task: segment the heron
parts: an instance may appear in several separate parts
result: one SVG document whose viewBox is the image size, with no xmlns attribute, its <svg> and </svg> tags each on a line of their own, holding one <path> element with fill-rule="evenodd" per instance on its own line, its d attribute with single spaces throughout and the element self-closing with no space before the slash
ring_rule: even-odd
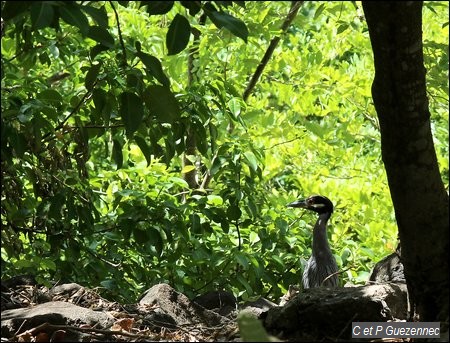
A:
<svg viewBox="0 0 450 343">
<path fill-rule="evenodd" d="M 333 203 L 327 197 L 320 195 L 312 195 L 305 199 L 298 200 L 290 203 L 286 206 L 297 208 L 304 208 L 315 212 L 319 215 L 313 230 L 312 254 L 306 265 L 303 275 L 303 284 L 304 288 L 327 287 L 337 287 L 339 283 L 337 263 L 331 251 L 327 236 L 327 223 L 333 212 Z"/>
</svg>

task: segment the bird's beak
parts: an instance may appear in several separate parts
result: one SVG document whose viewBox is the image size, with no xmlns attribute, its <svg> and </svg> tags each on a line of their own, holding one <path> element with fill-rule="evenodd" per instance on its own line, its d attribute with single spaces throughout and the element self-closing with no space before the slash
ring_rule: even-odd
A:
<svg viewBox="0 0 450 343">
<path fill-rule="evenodd" d="M 300 199 L 302 200 L 297 200 L 288 204 L 287 207 L 302 208 L 307 208 L 307 203 L 306 205 L 305 199 Z"/>
</svg>

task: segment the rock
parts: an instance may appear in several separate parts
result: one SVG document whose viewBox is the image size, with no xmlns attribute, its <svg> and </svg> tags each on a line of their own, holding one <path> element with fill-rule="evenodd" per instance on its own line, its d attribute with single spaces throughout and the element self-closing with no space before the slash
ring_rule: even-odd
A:
<svg viewBox="0 0 450 343">
<path fill-rule="evenodd" d="M 58 285 L 52 288 L 49 292 L 51 296 L 55 296 L 57 295 L 61 296 L 70 297 L 80 290 L 84 291 L 84 287 L 76 283 L 67 283 L 69 284 L 64 284 Z"/>
<path fill-rule="evenodd" d="M 258 318 L 260 318 L 264 317 L 267 311 L 271 308 L 276 306 L 278 305 L 262 297 L 261 297 L 256 300 L 257 301 L 248 302 L 244 303 L 244 304 L 241 309 L 240 313 L 250 313 L 254 315 Z"/>
<path fill-rule="evenodd" d="M 223 291 L 211 291 L 197 297 L 192 300 L 194 302 L 200 305 L 209 310 L 211 310 L 223 316 L 227 316 L 237 309 L 237 301 L 233 294 L 229 292 Z"/>
<path fill-rule="evenodd" d="M 401 249 L 400 244 L 396 251 L 381 260 L 375 265 L 371 274 L 369 278 L 369 283 L 377 283 L 398 282 L 405 283 L 404 269 L 403 265 L 401 261 Z"/>
<path fill-rule="evenodd" d="M 172 328 L 176 325 L 178 326 L 191 325 L 201 326 L 204 325 L 210 327 L 218 325 L 222 325 L 226 323 L 228 319 L 214 312 L 209 310 L 198 304 L 189 300 L 186 296 L 176 291 L 167 284 L 158 284 L 146 291 L 139 302 L 140 305 L 150 305 L 155 307 L 153 316 L 158 316 L 158 320 L 157 325 Z"/>
<path fill-rule="evenodd" d="M 269 332 L 277 334 L 283 333 L 283 338 L 298 340 L 313 339 L 323 339 L 327 337 L 336 337 L 342 339 L 351 339 L 351 323 L 358 321 L 364 322 L 371 321 L 386 321 L 394 318 L 405 319 L 407 312 L 407 290 L 405 284 L 384 284 L 382 285 L 371 285 L 347 288 L 317 288 L 307 289 L 297 295 L 283 307 L 274 307 L 269 310 L 264 323 Z"/>
<path fill-rule="evenodd" d="M 114 319 L 111 315 L 102 312 L 98 312 L 83 308 L 67 302 L 56 301 L 40 304 L 30 308 L 22 308 L 2 311 L 1 326 L 2 337 L 12 337 L 20 327 L 20 332 L 32 329 L 46 322 L 55 325 L 64 325 L 77 323 L 84 323 L 100 329 L 112 326 Z"/>
<path fill-rule="evenodd" d="M 1 281 L 1 290 L 4 291 L 8 289 L 9 288 L 16 288 L 17 286 L 21 286 L 26 285 L 33 286 L 37 285 L 36 278 L 32 275 L 19 275 L 9 279 Z"/>
<path fill-rule="evenodd" d="M 300 292 L 301 288 L 297 285 L 289 285 L 289 287 L 287 293 L 280 298 L 279 305 L 282 306 L 283 306 Z"/>
</svg>

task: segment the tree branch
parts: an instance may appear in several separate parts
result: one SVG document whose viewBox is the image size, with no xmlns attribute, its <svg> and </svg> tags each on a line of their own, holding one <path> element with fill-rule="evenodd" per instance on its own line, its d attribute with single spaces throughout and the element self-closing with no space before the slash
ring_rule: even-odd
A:
<svg viewBox="0 0 450 343">
<path fill-rule="evenodd" d="M 271 57 L 281 38 L 281 36 L 275 36 L 271 41 L 262 59 L 245 90 L 243 94 L 243 99 L 246 103 L 249 96 L 253 90 L 262 73 Z M 286 17 L 281 28 L 282 34 L 285 33 L 295 17 L 297 15 L 298 11 L 303 3 L 303 1 L 292 1 L 290 10 Z"/>
<path fill-rule="evenodd" d="M 92 90 L 87 91 L 78 103 L 67 116 L 63 121 L 58 124 L 54 131 L 55 132 L 61 129 L 71 116 L 72 116 L 78 111 L 81 106 L 85 101 L 91 94 L 91 93 L 98 81 L 97 79 L 93 84 L 92 86 Z M 51 134 L 51 132 L 47 132 L 42 138 L 42 139 L 45 143 L 47 137 L 48 138 Z M 47 140 L 49 141 L 53 138 L 51 138 Z"/>
<path fill-rule="evenodd" d="M 127 59 L 126 50 L 122 35 L 121 30 L 118 13 L 117 12 L 114 6 L 112 1 L 109 1 L 110 4 L 115 14 L 115 16 L 117 24 L 119 39 L 123 54 L 122 61 L 124 66 L 128 65 L 127 64 Z"/>
</svg>

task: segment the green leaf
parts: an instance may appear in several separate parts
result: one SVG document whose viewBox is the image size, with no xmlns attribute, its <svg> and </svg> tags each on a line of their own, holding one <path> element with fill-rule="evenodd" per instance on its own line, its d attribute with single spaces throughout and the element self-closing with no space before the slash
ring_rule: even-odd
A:
<svg viewBox="0 0 450 343">
<path fill-rule="evenodd" d="M 6 21 L 11 19 L 26 11 L 30 8 L 30 5 L 34 5 L 38 3 L 34 2 L 28 1 L 5 1 L 2 5 L 1 17 Z"/>
<path fill-rule="evenodd" d="M 208 16 L 211 20 L 219 29 L 223 27 L 227 29 L 233 34 L 238 37 L 242 39 L 247 43 L 248 34 L 248 30 L 244 22 L 228 14 L 223 12 L 212 11 L 208 12 Z"/>
<path fill-rule="evenodd" d="M 85 12 L 96 22 L 98 26 L 106 28 L 108 27 L 108 16 L 106 11 L 105 6 L 99 7 L 101 8 L 97 8 L 90 6 L 82 6 L 81 9 Z"/>
<path fill-rule="evenodd" d="M 227 216 L 229 220 L 237 220 L 241 217 L 242 213 L 242 212 L 238 206 L 236 205 L 230 205 L 227 209 Z"/>
<path fill-rule="evenodd" d="M 139 127 L 142 122 L 144 115 L 144 107 L 142 101 L 135 93 L 127 92 L 123 92 L 120 96 L 120 107 L 119 112 L 125 125 L 127 136 L 131 136 Z"/>
<path fill-rule="evenodd" d="M 95 107 L 96 110 L 100 113 L 102 113 L 106 105 L 106 101 L 107 94 L 104 90 L 99 88 L 95 88 L 92 93 L 92 97 Z M 79 101 L 75 102 L 78 103 L 78 102 Z"/>
<path fill-rule="evenodd" d="M 197 168 L 193 165 L 187 165 L 183 167 L 181 171 L 182 174 L 185 174 L 190 172 L 196 169 Z"/>
<path fill-rule="evenodd" d="M 139 136 L 135 136 L 134 138 L 137 144 L 144 155 L 146 159 L 147 163 L 147 166 L 149 166 L 151 162 L 151 150 L 147 143 L 146 143 L 145 139 Z"/>
<path fill-rule="evenodd" d="M 49 218 L 52 218 L 58 220 L 60 219 L 62 214 L 61 211 L 63 206 L 65 202 L 65 196 L 63 193 L 59 193 L 54 196 L 54 197 L 50 199 L 50 205 L 48 213 Z"/>
<path fill-rule="evenodd" d="M 231 98 L 228 103 L 228 107 L 230 110 L 235 120 L 240 115 L 241 111 L 241 104 L 239 100 L 240 99 L 235 98 Z"/>
<path fill-rule="evenodd" d="M 249 164 L 248 164 L 251 168 L 251 169 L 255 171 L 258 169 L 258 165 L 256 157 L 253 152 L 249 151 L 245 151 L 247 152 L 244 152 L 244 155 Z"/>
<path fill-rule="evenodd" d="M 339 34 L 343 32 L 349 28 L 349 24 L 348 23 L 344 23 L 340 25 L 337 30 L 337 34 Z"/>
<path fill-rule="evenodd" d="M 154 228 L 150 228 L 148 229 L 147 230 L 148 237 L 149 239 L 149 243 L 156 251 L 157 256 L 161 256 L 163 249 L 163 239 L 160 232 L 156 229 Z"/>
<path fill-rule="evenodd" d="M 233 1 L 233 3 L 234 3 L 241 7 L 245 9 L 246 8 L 245 3 L 245 1 Z"/>
<path fill-rule="evenodd" d="M 93 86 L 94 86 L 101 67 L 101 63 L 97 63 L 97 64 L 92 65 L 90 69 L 88 71 L 85 78 L 85 86 L 87 90 L 92 90 Z"/>
<path fill-rule="evenodd" d="M 189 187 L 188 183 L 183 179 L 178 177 L 171 177 L 170 176 L 169 181 L 178 186 L 182 188 L 188 189 Z"/>
<path fill-rule="evenodd" d="M 123 161 L 122 144 L 116 139 L 113 140 L 113 144 L 112 155 L 114 160 L 117 166 L 117 170 L 123 167 Z"/>
<path fill-rule="evenodd" d="M 43 269 L 48 269 L 54 271 L 56 271 L 57 270 L 56 265 L 54 261 L 48 258 L 44 258 L 46 259 L 42 259 L 40 265 L 41 263 L 41 267 L 45 268 Z"/>
<path fill-rule="evenodd" d="M 319 17 L 323 11 L 325 7 L 326 3 L 322 3 L 317 9 L 314 15 L 314 18 L 315 20 Z"/>
<path fill-rule="evenodd" d="M 212 176 L 214 175 L 222 169 L 222 167 L 226 165 L 227 163 L 225 158 L 219 157 L 215 157 L 213 160 L 212 165 L 210 169 L 210 175 Z"/>
<path fill-rule="evenodd" d="M 149 74 L 154 77 L 164 86 L 169 87 L 170 85 L 170 81 L 165 74 L 162 68 L 162 64 L 161 64 L 160 60 L 153 56 L 139 51 L 136 55 L 139 57 L 144 64 L 145 65 L 147 74 Z"/>
<path fill-rule="evenodd" d="M 90 26 L 88 31 L 87 36 L 88 37 L 109 48 L 113 48 L 114 46 L 114 39 L 107 30 L 102 27 L 98 26 Z"/>
<path fill-rule="evenodd" d="M 165 14 L 170 11 L 174 4 L 174 1 L 145 1 L 140 3 L 143 5 L 147 4 L 147 11 L 149 15 L 158 15 Z"/>
<path fill-rule="evenodd" d="M 64 21 L 70 25 L 78 27 L 83 35 L 87 34 L 89 30 L 89 22 L 87 18 L 81 10 L 79 5 L 74 2 L 63 2 L 59 8 L 59 12 L 61 17 Z"/>
<path fill-rule="evenodd" d="M 187 45 L 189 41 L 191 30 L 189 22 L 185 17 L 177 13 L 170 25 L 169 29 L 166 36 L 166 45 L 168 49 L 168 55 L 174 55 L 184 50 Z"/>
<path fill-rule="evenodd" d="M 149 240 L 149 238 L 147 234 L 147 230 L 144 230 L 140 228 L 135 225 L 134 229 L 133 230 L 133 236 L 138 244 L 142 245 L 148 242 Z"/>
<path fill-rule="evenodd" d="M 202 232 L 202 228 L 200 222 L 200 217 L 196 214 L 195 213 L 188 216 L 190 217 L 191 227 L 191 232 L 194 233 L 201 234 Z"/>
<path fill-rule="evenodd" d="M 275 225 L 280 235 L 283 236 L 286 234 L 289 227 L 288 223 L 285 219 L 278 217 L 275 220 Z"/>
<path fill-rule="evenodd" d="M 24 154 L 27 149 L 27 145 L 28 143 L 23 133 L 20 133 L 15 130 L 8 137 L 10 143 L 16 154 L 19 158 L 23 157 Z M 2 131 L 2 135 L 4 134 Z"/>
<path fill-rule="evenodd" d="M 243 285 L 249 295 L 252 295 L 253 293 L 252 287 L 250 285 L 246 279 L 246 278 L 242 277 L 244 276 L 240 274 L 239 273 L 236 277 L 239 282 Z"/>
<path fill-rule="evenodd" d="M 178 120 L 181 114 L 180 108 L 177 100 L 173 94 L 168 87 L 157 85 L 151 85 L 145 90 L 143 95 L 145 103 L 149 110 L 151 115 L 155 116 L 158 121 L 162 123 L 172 123 L 177 120 Z"/>
<path fill-rule="evenodd" d="M 237 320 L 239 328 L 239 332 L 243 342 L 275 342 L 279 341 L 277 338 L 269 335 L 268 334 L 263 326 L 262 322 L 253 314 L 248 312 L 240 312 L 238 315 Z"/>
<path fill-rule="evenodd" d="M 90 51 L 90 55 L 91 59 L 93 59 L 100 53 L 109 49 L 105 46 L 101 44 L 97 44 L 97 45 L 91 48 Z"/>
<path fill-rule="evenodd" d="M 56 104 L 61 103 L 62 103 L 63 99 L 63 97 L 55 90 L 51 89 L 47 89 L 37 94 L 37 99 L 41 100 L 45 102 L 56 103 Z"/>
<path fill-rule="evenodd" d="M 224 233 L 228 233 L 229 231 L 229 222 L 227 221 L 222 221 L 221 223 L 221 227 Z"/>
<path fill-rule="evenodd" d="M 50 26 L 53 20 L 54 16 L 54 11 L 53 6 L 45 2 L 36 2 L 31 5 L 30 12 L 31 20 L 33 29 L 38 30 Z"/>
<path fill-rule="evenodd" d="M 282 269 L 286 268 L 285 267 L 285 264 L 282 258 L 278 255 L 273 255 L 271 256 L 273 260 L 273 261 L 277 263 L 281 268 Z"/>
<path fill-rule="evenodd" d="M 195 16 L 201 9 L 201 7 L 198 2 L 194 1 L 180 1 L 181 5 L 188 9 L 191 16 Z"/>
<path fill-rule="evenodd" d="M 236 252 L 235 254 L 235 258 L 238 263 L 245 269 L 243 270 L 247 270 L 249 266 L 249 261 L 247 257 L 245 255 L 240 252 Z"/>
<path fill-rule="evenodd" d="M 101 281 L 100 284 L 104 287 L 109 290 L 114 290 L 117 286 L 117 282 L 115 280 L 109 279 L 107 280 Z"/>
</svg>

